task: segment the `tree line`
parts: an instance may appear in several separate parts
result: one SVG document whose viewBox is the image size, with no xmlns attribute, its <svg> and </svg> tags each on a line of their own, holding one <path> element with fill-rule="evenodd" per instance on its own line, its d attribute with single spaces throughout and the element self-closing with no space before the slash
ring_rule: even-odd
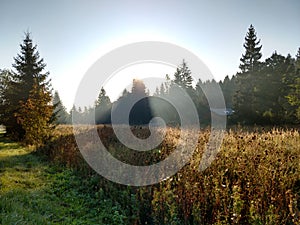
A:
<svg viewBox="0 0 300 225">
<path fill-rule="evenodd" d="M 53 93 L 49 72 L 45 72 L 46 65 L 41 57 L 28 32 L 26 33 L 22 44 L 20 44 L 21 51 L 14 59 L 13 70 L 6 69 L 0 70 L 0 124 L 5 125 L 7 134 L 13 138 L 31 144 L 39 145 L 48 138 L 55 124 L 71 124 L 73 114 L 80 118 L 79 122 L 84 124 L 93 123 L 111 123 L 111 116 L 112 108 L 122 118 L 122 108 L 138 99 L 142 99 L 133 106 L 129 116 L 130 125 L 141 124 L 147 124 L 154 117 L 159 116 L 163 118 L 167 124 L 172 125 L 180 124 L 180 118 L 174 107 L 166 101 L 158 97 L 174 95 L 174 90 L 179 86 L 189 94 L 198 112 L 200 123 L 210 125 L 211 111 L 204 90 L 210 90 L 215 84 L 219 84 L 223 92 L 227 108 L 224 113 L 228 114 L 228 121 L 233 124 L 250 124 L 268 125 L 299 124 L 300 120 L 300 47 L 295 57 L 290 55 L 284 56 L 275 51 L 270 57 L 262 61 L 262 45 L 257 37 L 255 29 L 251 24 L 246 33 L 244 47 L 245 51 L 240 60 L 239 72 L 231 77 L 227 76 L 223 81 L 207 80 L 194 81 L 197 85 L 193 86 L 193 78 L 187 62 L 183 60 L 176 70 L 172 79 L 170 75 L 166 75 L 166 81 L 156 88 L 155 92 L 151 97 L 144 83 L 139 80 L 133 80 L 132 89 L 129 91 L 125 89 L 122 95 L 116 102 L 112 103 L 102 86 L 94 105 L 82 108 L 73 106 L 69 113 L 64 106 L 57 91 Z M 121 118 L 117 123 L 124 123 Z"/>
<path fill-rule="evenodd" d="M 226 78 L 222 83 L 224 94 L 227 98 L 227 104 L 231 104 L 235 111 L 231 119 L 232 122 L 246 124 L 274 124 L 278 125 L 287 124 L 294 124 L 299 123 L 300 119 L 299 89 L 300 79 L 300 47 L 294 59 L 290 54 L 283 56 L 275 51 L 271 56 L 260 62 L 262 56 L 261 51 L 262 45 L 260 45 L 260 40 L 257 40 L 255 28 L 251 25 L 246 35 L 244 44 L 245 52 L 240 59 L 241 63 L 239 67 L 242 70 L 230 79 Z M 227 93 L 228 88 L 232 88 L 233 92 Z"/>
<path fill-rule="evenodd" d="M 227 76 L 223 81 L 207 80 L 206 81 L 198 80 L 195 86 L 192 85 L 193 81 L 192 74 L 188 67 L 187 62 L 183 61 L 178 67 L 172 79 L 167 75 L 166 82 L 157 87 L 155 93 L 151 97 L 142 81 L 134 80 L 131 92 L 125 89 L 122 96 L 114 103 L 119 107 L 130 103 L 130 101 L 138 97 L 145 98 L 140 102 L 134 106 L 131 112 L 130 121 L 131 124 L 147 124 L 149 120 L 155 116 L 161 116 L 170 124 L 176 124 L 180 123 L 180 119 L 174 108 L 166 102 L 154 97 L 160 97 L 168 95 L 172 95 L 172 90 L 175 84 L 185 90 L 191 97 L 198 111 L 200 123 L 210 125 L 211 111 L 203 90 L 211 90 L 215 84 L 219 84 L 222 90 L 226 104 L 225 114 L 228 114 L 228 122 L 232 124 L 253 125 L 286 125 L 299 124 L 300 120 L 300 47 L 294 59 L 290 54 L 283 56 L 276 51 L 268 58 L 261 62 L 262 54 L 261 52 L 262 46 L 257 36 L 254 26 L 251 24 L 246 35 L 244 45 L 245 53 L 241 56 L 239 68 L 241 70 L 231 77 Z M 110 116 L 112 104 L 104 89 L 102 88 L 95 106 L 96 123 L 110 123 Z M 70 114 L 76 113 L 82 115 L 82 123 L 88 122 L 88 118 L 93 117 L 94 112 L 93 108 L 77 109 L 73 107 Z M 64 116 L 67 113 L 62 109 Z"/>
</svg>

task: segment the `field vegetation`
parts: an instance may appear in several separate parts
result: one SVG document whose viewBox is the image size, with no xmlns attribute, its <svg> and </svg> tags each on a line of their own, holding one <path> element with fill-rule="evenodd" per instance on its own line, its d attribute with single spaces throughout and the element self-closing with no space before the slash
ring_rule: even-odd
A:
<svg viewBox="0 0 300 225">
<path fill-rule="evenodd" d="M 210 130 L 202 130 L 199 136 L 198 145 L 191 161 L 174 176 L 156 185 L 144 187 L 129 187 L 113 183 L 95 174 L 83 159 L 75 142 L 71 126 L 59 126 L 55 131 L 55 135 L 45 148 L 39 150 L 53 162 L 77 171 L 83 178 L 90 177 L 97 177 L 98 181 L 94 184 L 94 191 L 102 190 L 110 195 L 114 203 L 116 201 L 129 210 L 122 212 L 132 214 L 123 214 L 124 218 L 130 219 L 125 221 L 137 224 L 299 224 L 299 214 L 300 206 L 299 202 L 300 188 L 300 135 L 297 129 L 289 129 L 275 128 L 267 130 L 263 128 L 252 128 L 252 132 L 247 129 L 235 128 L 227 131 L 217 158 L 210 167 L 203 171 L 199 171 L 199 165 L 204 148 L 208 141 Z M 179 130 L 169 127 L 164 140 L 157 150 L 150 153 L 137 153 L 121 145 L 115 136 L 112 127 L 103 125 L 97 127 L 100 138 L 104 144 L 109 142 L 108 150 L 114 155 L 118 155 L 119 159 L 134 165 L 152 164 L 168 156 L 176 146 L 176 140 Z M 137 136 L 148 135 L 146 128 L 137 127 L 132 129 Z M 82 135 L 89 135 L 90 129 L 86 127 L 82 127 Z M 119 191 L 127 193 L 125 198 L 111 193 L 118 193 Z"/>
<path fill-rule="evenodd" d="M 245 52 L 241 58 L 240 71 L 230 78 L 227 75 L 223 81 L 194 79 L 187 62 L 183 60 L 172 77 L 168 75 L 152 96 L 142 80 L 133 79 L 131 91 L 126 89 L 115 102 L 111 102 L 103 86 L 93 106 L 80 106 L 74 105 L 69 113 L 60 100 L 58 92 L 52 93 L 51 81 L 45 63 L 32 39 L 29 30 L 25 35 L 20 51 L 14 59 L 12 70 L 6 69 L 0 70 L 0 224 L 8 225 L 15 224 L 129 224 L 138 225 L 146 224 L 173 225 L 212 224 L 216 225 L 231 224 L 246 224 L 265 225 L 282 224 L 293 225 L 300 224 L 300 139 L 299 125 L 300 117 L 300 48 L 294 58 L 290 55 L 284 56 L 275 52 L 268 58 L 261 62 L 261 45 L 253 25 L 250 25 L 244 43 Z M 169 156 L 179 144 L 180 131 L 189 135 L 192 129 L 180 130 L 184 125 L 181 115 L 188 117 L 188 126 L 197 126 L 197 119 L 202 125 L 209 126 L 214 118 L 222 118 L 235 127 L 228 128 L 217 156 L 205 170 L 198 170 L 211 134 L 209 127 L 201 130 L 196 138 L 197 144 L 193 155 L 189 162 L 174 175 L 156 184 L 142 187 L 128 186 L 109 181 L 95 172 L 83 158 L 75 140 L 73 129 L 69 124 L 77 125 L 76 133 L 84 142 L 87 151 L 93 144 L 90 140 L 92 133 L 91 124 L 97 123 L 96 131 L 102 142 L 112 156 L 125 163 L 137 166 L 151 165 L 161 161 Z M 145 152 L 134 151 L 120 142 L 110 124 L 118 126 L 123 129 L 122 124 L 130 124 L 132 133 L 138 138 L 146 139 L 151 133 L 146 125 L 155 117 L 161 117 L 167 126 L 162 142 L 152 150 Z M 193 141 L 190 135 L 186 137 L 183 144 L 188 145 Z M 219 87 L 225 96 L 214 96 Z M 131 105 L 130 114 L 126 118 L 126 108 Z M 225 99 L 225 104 L 212 104 Z M 198 114 L 193 120 L 191 110 Z M 186 93 L 190 98 L 178 98 Z M 162 131 L 158 123 L 155 132 Z M 276 125 L 282 128 L 265 128 Z M 178 102 L 177 109 L 171 102 Z M 126 136 L 126 140 L 132 141 L 131 136 Z M 181 160 L 181 155 L 173 161 Z M 145 179 L 149 173 L 139 179 Z M 237 125 L 252 126 L 248 128 Z M 119 173 L 125 172 L 120 168 Z M 100 70 L 99 75 L 104 76 Z"/>
</svg>

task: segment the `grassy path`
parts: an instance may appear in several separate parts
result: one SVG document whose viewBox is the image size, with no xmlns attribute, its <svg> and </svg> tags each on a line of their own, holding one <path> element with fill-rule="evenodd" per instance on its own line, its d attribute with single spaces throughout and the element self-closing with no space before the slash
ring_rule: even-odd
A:
<svg viewBox="0 0 300 225">
<path fill-rule="evenodd" d="M 66 184 L 68 180 L 72 178 L 69 171 L 60 171 L 56 168 L 51 166 L 45 161 L 44 161 L 31 150 L 1 137 L 0 140 L 0 224 L 6 225 L 15 224 L 71 224 L 72 221 L 66 219 L 69 218 L 69 208 L 65 198 L 60 198 L 60 195 L 67 193 L 59 193 L 59 190 L 63 192 L 62 185 Z"/>
<path fill-rule="evenodd" d="M 20 146 L 16 143 L 11 142 L 7 139 L 1 138 L 0 141 L 0 224 L 47 224 L 54 212 L 55 207 L 51 208 L 56 204 L 55 196 L 51 195 L 51 193 L 47 193 L 47 189 L 49 189 L 49 181 L 46 177 L 48 165 L 36 156 L 28 149 Z"/>
<path fill-rule="evenodd" d="M 23 224 L 21 225 L 66 224 L 122 224 L 119 216 L 115 212 L 111 211 L 113 207 L 109 201 L 105 197 L 101 191 L 96 192 L 90 190 L 93 186 L 91 178 L 87 179 L 80 179 L 73 171 L 53 165 L 43 160 L 31 150 L 23 147 L 0 136 L 0 225 Z"/>
</svg>

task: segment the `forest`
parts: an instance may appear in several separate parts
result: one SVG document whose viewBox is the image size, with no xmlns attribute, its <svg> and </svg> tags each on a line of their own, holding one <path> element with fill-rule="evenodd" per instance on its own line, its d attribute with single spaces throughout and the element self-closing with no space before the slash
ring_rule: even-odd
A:
<svg viewBox="0 0 300 225">
<path fill-rule="evenodd" d="M 45 118 L 45 123 L 52 122 L 59 124 L 72 124 L 71 117 L 75 114 L 82 118 L 76 123 L 90 124 L 94 116 L 96 124 L 108 124 L 112 122 L 110 116 L 113 104 L 117 105 L 114 110 L 122 112 L 122 105 L 127 105 L 135 99 L 142 99 L 131 109 L 130 124 L 140 125 L 149 123 L 152 117 L 158 116 L 163 117 L 168 125 L 181 123 L 173 106 L 159 98 L 165 96 L 172 96 L 172 90 L 178 86 L 188 93 L 197 109 L 200 122 L 205 125 L 210 125 L 211 110 L 207 101 L 204 90 L 209 90 L 214 84 L 218 83 L 223 93 L 226 105 L 225 110 L 228 114 L 228 124 L 253 125 L 291 125 L 299 124 L 300 112 L 299 102 L 300 84 L 300 47 L 295 57 L 279 55 L 274 49 L 274 53 L 263 61 L 261 61 L 262 55 L 261 51 L 262 45 L 258 39 L 254 28 L 251 24 L 245 37 L 244 47 L 245 51 L 240 60 L 239 72 L 230 77 L 226 76 L 223 81 L 207 80 L 194 81 L 187 62 L 183 60 L 173 75 L 166 75 L 166 82 L 162 83 L 151 97 L 142 80 L 133 80 L 132 90 L 124 89 L 122 96 L 115 102 L 111 102 L 103 87 L 99 87 L 99 95 L 93 106 L 86 106 L 82 108 L 74 106 L 68 113 L 56 90 L 53 95 L 50 82 L 47 78 L 49 73 L 41 74 L 46 65 L 33 44 L 28 32 L 21 47 L 21 53 L 15 59 L 13 66 L 16 71 L 5 69 L 1 70 L 1 85 L 0 89 L 1 103 L 1 118 L 0 123 L 6 126 L 8 134 L 13 134 L 17 140 L 27 133 L 23 130 L 32 124 L 24 124 L 29 120 L 24 117 L 33 117 L 28 113 L 36 113 L 36 117 Z M 44 109 L 42 114 L 38 109 L 32 110 L 35 104 Z M 155 110 L 150 108 L 155 105 Z M 192 86 L 193 81 L 197 85 Z"/>
<path fill-rule="evenodd" d="M 102 87 L 98 98 L 93 107 L 77 108 L 74 105 L 69 113 L 67 113 L 59 98 L 57 91 L 54 96 L 54 103 L 59 105 L 56 110 L 59 111 L 58 122 L 64 124 L 71 123 L 70 119 L 74 113 L 82 116 L 82 123 L 89 123 L 89 119 L 96 113 L 96 123 L 101 124 L 106 123 L 110 123 L 110 117 L 112 104 L 117 104 L 120 108 L 122 104 L 129 104 L 133 99 L 138 98 L 144 99 L 135 105 L 131 112 L 130 124 L 147 124 L 153 116 L 160 116 L 164 118 L 168 124 L 174 124 L 179 123 L 179 117 L 176 118 L 176 113 L 168 103 L 164 103 L 156 97 L 171 95 L 175 84 L 184 89 L 191 97 L 198 111 L 199 119 L 202 124 L 206 125 L 210 124 L 211 109 L 210 108 L 203 90 L 208 90 L 217 83 L 221 86 L 225 101 L 229 124 L 252 125 L 291 125 L 299 124 L 300 112 L 299 113 L 300 61 L 300 47 L 295 57 L 290 55 L 284 56 L 278 53 L 274 49 L 274 53 L 263 61 L 259 60 L 262 58 L 261 50 L 262 46 L 257 38 L 254 27 L 251 25 L 246 35 L 244 45 L 245 51 L 240 60 L 241 63 L 239 67 L 240 71 L 231 77 L 227 76 L 222 81 L 208 80 L 203 81 L 199 80 L 195 81 L 196 85 L 192 85 L 193 81 L 192 74 L 188 67 L 188 62 L 183 61 L 178 67 L 175 74 L 166 75 L 166 82 L 157 87 L 153 96 L 149 96 L 149 92 L 142 81 L 134 80 L 132 86 L 132 90 L 124 90 L 122 95 L 116 102 L 112 103 Z M 173 118 L 165 118 L 164 112 L 169 115 L 174 115 Z M 151 110 L 149 105 L 154 105 L 159 110 Z M 154 104 L 149 104 L 149 101 L 154 101 Z"/>
<path fill-rule="evenodd" d="M 184 59 L 178 66 L 175 73 L 166 75 L 166 81 L 156 88 L 156 92 L 151 95 L 142 80 L 133 79 L 131 91 L 126 89 L 116 101 L 112 102 L 103 87 L 99 86 L 99 95 L 92 106 L 79 107 L 74 105 L 69 113 L 60 98 L 59 92 L 53 90 L 45 63 L 32 39 L 31 34 L 27 31 L 20 47 L 20 52 L 13 60 L 12 69 L 2 68 L 0 72 L 0 224 L 179 224 L 258 224 L 300 224 L 300 134 L 299 130 L 300 118 L 300 47 L 294 56 L 289 55 L 284 56 L 274 50 L 273 54 L 264 60 L 261 51 L 263 43 L 256 32 L 254 26 L 250 25 L 244 39 L 244 52 L 240 57 L 240 64 L 237 73 L 221 81 L 211 80 L 193 80 L 193 72 L 189 68 L 189 62 Z M 72 117 L 80 118 L 74 126 L 80 127 L 79 135 L 87 140 L 93 133 L 91 124 L 96 123 L 96 133 L 110 154 L 121 161 L 136 166 L 153 165 L 167 158 L 177 147 L 180 134 L 189 130 L 180 130 L 180 116 L 172 104 L 161 97 L 172 97 L 178 87 L 190 96 L 197 111 L 201 127 L 194 153 L 190 161 L 173 176 L 155 184 L 141 187 L 114 183 L 97 174 L 85 160 L 77 145 L 72 125 Z M 113 122 L 121 126 L 128 122 L 133 134 L 143 140 L 149 136 L 149 123 L 153 117 L 161 117 L 166 124 L 164 137 L 161 143 L 149 152 L 137 152 L 123 145 L 117 136 L 112 126 L 112 112 L 120 119 Z M 214 113 L 226 116 L 228 124 L 220 150 L 208 168 L 202 171 L 198 169 L 200 162 L 210 138 L 210 124 Z M 220 111 L 210 108 L 207 98 L 204 93 L 216 84 L 220 85 L 227 106 Z M 136 99 L 140 99 L 131 109 L 128 121 L 122 117 L 123 108 L 133 103 Z M 91 143 L 86 143 L 87 149 Z"/>
</svg>

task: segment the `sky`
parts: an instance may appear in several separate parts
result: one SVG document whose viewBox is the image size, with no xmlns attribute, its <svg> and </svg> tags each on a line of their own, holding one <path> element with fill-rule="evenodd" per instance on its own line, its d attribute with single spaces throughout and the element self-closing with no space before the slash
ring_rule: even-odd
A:
<svg viewBox="0 0 300 225">
<path fill-rule="evenodd" d="M 77 88 L 86 71 L 99 58 L 115 48 L 138 41 L 161 41 L 173 43 L 185 48 L 196 54 L 210 69 L 216 80 L 222 80 L 227 75 L 231 76 L 238 72 L 239 60 L 244 51 L 243 45 L 245 36 L 250 25 L 253 24 L 257 33 L 257 37 L 261 39 L 263 59 L 270 57 L 275 50 L 282 55 L 290 54 L 294 57 L 300 45 L 300 0 L 258 0 L 250 1 L 240 0 L 224 1 L 220 0 L 204 1 L 199 0 L 191 1 L 141 1 L 63 0 L 54 0 L 50 1 L 34 0 L 21 1 L 15 0 L 0 0 L 0 69 L 12 69 L 13 58 L 21 51 L 19 46 L 24 37 L 24 32 L 31 31 L 33 41 L 38 47 L 38 51 L 47 64 L 46 70 L 50 72 L 53 89 L 58 91 L 63 103 L 69 110 L 72 106 Z M 117 87 L 113 88 L 108 86 L 107 92 L 113 100 L 117 97 L 115 90 L 122 91 Z M 153 68 L 152 74 L 172 72 L 172 68 Z M 132 69 L 123 72 L 119 77 L 131 77 Z M 138 70 L 136 76 L 142 76 L 143 71 Z M 144 70 L 149 72 L 149 67 Z M 123 83 L 122 79 L 118 80 Z"/>
</svg>

